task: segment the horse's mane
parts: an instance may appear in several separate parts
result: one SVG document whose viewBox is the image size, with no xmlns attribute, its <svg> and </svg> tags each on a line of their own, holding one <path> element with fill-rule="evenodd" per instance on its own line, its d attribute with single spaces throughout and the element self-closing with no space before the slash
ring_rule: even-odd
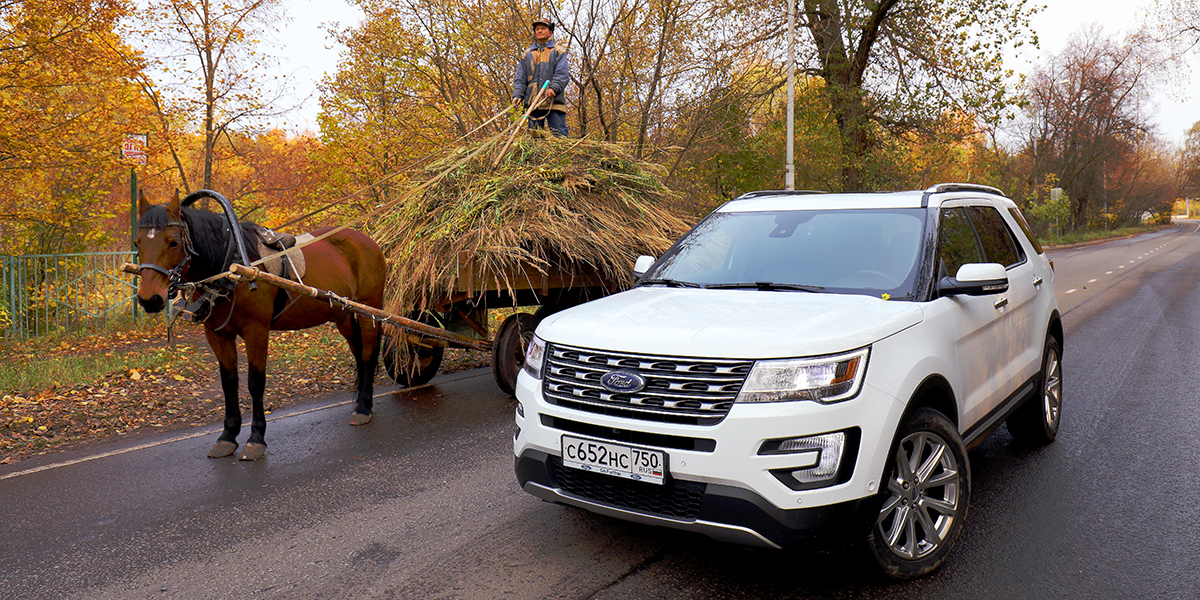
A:
<svg viewBox="0 0 1200 600">
<path fill-rule="evenodd" d="M 181 215 L 189 230 L 193 247 L 196 253 L 188 270 L 189 279 L 202 279 L 227 271 L 230 265 L 240 259 L 236 244 L 231 238 L 228 229 L 228 222 L 223 214 L 186 208 L 181 208 Z M 156 205 L 146 210 L 139 218 L 139 228 L 153 227 L 162 228 L 170 222 L 165 205 Z M 250 262 L 260 258 L 257 248 L 255 231 L 259 226 L 249 221 L 239 221 L 246 244 L 246 251 Z"/>
</svg>

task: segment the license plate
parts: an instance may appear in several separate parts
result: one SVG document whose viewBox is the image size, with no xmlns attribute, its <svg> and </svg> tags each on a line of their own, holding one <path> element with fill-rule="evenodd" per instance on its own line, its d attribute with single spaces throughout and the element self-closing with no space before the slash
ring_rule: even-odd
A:
<svg viewBox="0 0 1200 600">
<path fill-rule="evenodd" d="M 621 444 L 576 438 L 564 435 L 561 439 L 562 460 L 564 465 L 568 467 L 630 479 L 658 484 L 663 484 L 667 465 L 667 456 L 665 452 L 634 447 Z"/>
</svg>

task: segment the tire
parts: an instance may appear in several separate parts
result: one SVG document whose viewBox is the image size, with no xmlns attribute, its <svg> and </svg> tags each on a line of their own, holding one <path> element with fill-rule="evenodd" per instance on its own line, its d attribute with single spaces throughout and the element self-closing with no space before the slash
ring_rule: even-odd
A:
<svg viewBox="0 0 1200 600">
<path fill-rule="evenodd" d="M 523 366 L 526 349 L 540 320 L 530 313 L 515 313 L 507 318 L 500 326 L 493 348 L 492 367 L 493 375 L 498 387 L 507 394 L 514 397 L 517 377 Z"/>
<path fill-rule="evenodd" d="M 381 356 L 385 371 L 398 385 L 412 387 L 426 384 L 436 375 L 444 356 L 444 347 L 426 347 L 410 344 L 403 348 L 398 346 L 396 341 L 391 336 L 381 335 Z M 420 319 L 423 323 L 428 319 Z"/>
<path fill-rule="evenodd" d="M 1061 421 L 1062 395 L 1062 371 L 1060 346 L 1056 338 L 1048 335 L 1044 346 L 1041 374 L 1039 378 L 1039 394 L 1027 401 L 1007 419 L 1006 424 L 1011 434 L 1017 441 L 1034 445 L 1044 445 L 1054 441 Z"/>
<path fill-rule="evenodd" d="M 953 424 L 941 413 L 927 408 L 919 408 L 902 422 L 889 456 L 878 504 L 878 512 L 871 513 L 867 544 L 872 557 L 887 575 L 901 579 L 912 579 L 931 573 L 941 565 L 957 541 L 967 515 L 970 492 L 970 468 L 964 444 Z"/>
</svg>

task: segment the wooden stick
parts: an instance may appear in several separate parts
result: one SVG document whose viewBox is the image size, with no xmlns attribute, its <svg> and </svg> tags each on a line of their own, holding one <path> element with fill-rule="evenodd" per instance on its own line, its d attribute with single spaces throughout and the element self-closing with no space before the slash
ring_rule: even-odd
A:
<svg viewBox="0 0 1200 600">
<path fill-rule="evenodd" d="M 496 168 L 508 150 L 515 138 L 518 132 L 523 128 L 532 112 L 540 105 L 545 91 L 548 87 L 550 82 L 546 81 L 531 101 L 529 107 L 521 119 L 515 126 L 507 141 L 493 162 L 492 169 Z"/>
<path fill-rule="evenodd" d="M 452 346 L 468 348 L 488 352 L 492 349 L 488 341 L 477 340 L 359 303 L 326 291 L 239 264 L 232 264 L 228 273 L 249 280 L 257 280 L 310 297 L 321 299 L 338 304 L 354 312 L 374 318 L 381 322 L 449 342 Z M 120 269 L 126 273 L 137 274 L 137 266 L 130 263 L 124 263 Z"/>
</svg>

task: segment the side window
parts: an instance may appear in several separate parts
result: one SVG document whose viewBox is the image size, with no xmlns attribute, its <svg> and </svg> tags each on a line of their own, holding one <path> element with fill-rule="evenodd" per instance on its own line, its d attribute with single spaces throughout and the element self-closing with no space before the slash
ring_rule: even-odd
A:
<svg viewBox="0 0 1200 600">
<path fill-rule="evenodd" d="M 988 206 L 973 206 L 967 208 L 979 236 L 987 262 L 992 262 L 1001 264 L 1008 268 L 1025 261 L 1025 257 L 1007 225 L 1000 214 L 995 208 Z"/>
<path fill-rule="evenodd" d="M 1037 254 L 1043 254 L 1044 251 L 1035 235 L 1020 211 L 1015 207 L 1009 207 L 1010 214 L 1015 220 Z"/>
<path fill-rule="evenodd" d="M 939 269 L 938 277 L 954 276 L 963 264 L 983 262 L 983 256 L 977 243 L 975 234 L 970 222 L 963 208 L 942 209 L 940 230 Z"/>
</svg>

